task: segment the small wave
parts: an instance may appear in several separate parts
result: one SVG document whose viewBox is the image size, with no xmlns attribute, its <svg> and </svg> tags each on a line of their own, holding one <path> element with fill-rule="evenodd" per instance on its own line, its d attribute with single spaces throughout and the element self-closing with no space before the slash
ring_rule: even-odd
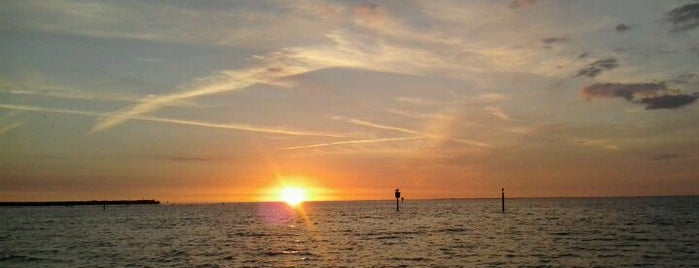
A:
<svg viewBox="0 0 699 268">
<path fill-rule="evenodd" d="M 52 262 L 56 263 L 65 262 L 64 260 L 56 259 L 43 258 L 39 257 L 20 255 L 16 255 L 13 254 L 0 257 L 0 262 L 15 263 L 26 263 L 47 262 Z"/>
<path fill-rule="evenodd" d="M 555 255 L 556 258 L 574 258 L 581 257 L 577 254 L 576 254 L 568 252 L 565 252 Z"/>
<path fill-rule="evenodd" d="M 599 254 L 595 257 L 600 258 L 614 258 L 625 257 L 624 255 L 618 254 Z"/>
<path fill-rule="evenodd" d="M 235 232 L 237 233 L 233 233 L 232 236 L 245 237 L 264 237 L 271 236 L 271 234 L 263 233 L 245 232 Z"/>
<path fill-rule="evenodd" d="M 268 257 L 283 256 L 291 255 L 300 256 L 313 256 L 317 255 L 311 252 L 304 251 L 300 251 L 296 249 L 287 248 L 282 250 L 276 251 L 264 251 L 259 253 L 260 255 Z"/>
<path fill-rule="evenodd" d="M 206 263 L 204 264 L 200 264 L 193 267 L 200 268 L 216 268 L 221 266 L 214 264 Z"/>
<path fill-rule="evenodd" d="M 402 237 L 400 236 L 386 235 L 388 236 L 381 236 L 373 238 L 374 239 L 382 240 L 387 239 L 399 239 Z"/>
<path fill-rule="evenodd" d="M 388 259 L 388 260 L 393 261 L 411 261 L 424 262 L 433 261 L 433 259 L 425 257 L 393 257 Z"/>
<path fill-rule="evenodd" d="M 372 232 L 364 234 L 362 235 L 365 236 L 384 236 L 388 235 L 403 236 L 417 235 L 421 235 L 425 233 L 424 231 L 392 231 L 388 232 Z"/>
<path fill-rule="evenodd" d="M 468 229 L 460 227 L 455 227 L 453 228 L 448 228 L 442 229 L 435 231 L 438 233 L 463 233 L 468 231 Z"/>
<path fill-rule="evenodd" d="M 35 261 L 42 260 L 42 259 L 29 256 L 17 255 L 7 255 L 9 256 L 4 256 L 0 257 L 0 261 L 13 262 L 30 262 Z"/>
<path fill-rule="evenodd" d="M 568 236 L 572 234 L 573 233 L 567 232 L 555 232 L 551 233 L 551 235 L 560 236 Z"/>
</svg>

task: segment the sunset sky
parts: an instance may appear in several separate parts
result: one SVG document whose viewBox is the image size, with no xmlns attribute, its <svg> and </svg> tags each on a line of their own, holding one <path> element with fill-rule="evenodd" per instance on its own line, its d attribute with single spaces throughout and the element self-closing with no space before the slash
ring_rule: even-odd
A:
<svg viewBox="0 0 699 268">
<path fill-rule="evenodd" d="M 514 197 L 656 195 L 699 195 L 699 18 L 699 1 L 378 1 L 51 1 L 11 0 L 0 5 L 0 201 L 71 200 L 152 198 L 167 202 L 274 201 L 275 189 L 284 186 L 304 187 L 313 200 L 392 199 L 394 187 L 400 187 L 406 198 L 499 197 L 501 187 Z"/>
</svg>

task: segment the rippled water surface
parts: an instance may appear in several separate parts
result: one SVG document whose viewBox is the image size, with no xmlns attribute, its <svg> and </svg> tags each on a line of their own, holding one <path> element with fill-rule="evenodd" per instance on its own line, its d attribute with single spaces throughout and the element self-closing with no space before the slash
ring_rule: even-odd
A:
<svg viewBox="0 0 699 268">
<path fill-rule="evenodd" d="M 312 202 L 295 209 L 279 203 L 248 203 L 186 206 L 176 205 L 103 207 L 38 207 L 0 208 L 0 267 L 281 267 L 395 267 L 524 266 L 585 267 L 598 266 L 699 267 L 699 197 L 658 197 L 650 198 L 511 199 L 507 201 L 508 212 L 500 213 L 500 199 L 406 201 L 400 212 L 395 212 L 395 201 L 333 202 Z"/>
</svg>

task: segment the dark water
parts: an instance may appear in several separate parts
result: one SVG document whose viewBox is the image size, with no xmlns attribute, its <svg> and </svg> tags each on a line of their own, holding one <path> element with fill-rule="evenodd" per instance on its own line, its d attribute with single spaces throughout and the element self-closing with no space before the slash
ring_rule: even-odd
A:
<svg viewBox="0 0 699 268">
<path fill-rule="evenodd" d="M 396 214 L 394 201 L 306 203 L 302 208 L 290 209 L 283 203 L 255 203 L 183 206 L 175 205 L 109 207 L 104 211 L 99 207 L 46 207 L 0 208 L 0 267 L 316 267 L 517 267 L 521 266 L 534 267 L 699 267 L 699 197 L 660 197 L 654 198 L 508 199 L 508 213 L 500 213 L 500 200 L 462 200 L 406 201 L 401 211 Z"/>
</svg>

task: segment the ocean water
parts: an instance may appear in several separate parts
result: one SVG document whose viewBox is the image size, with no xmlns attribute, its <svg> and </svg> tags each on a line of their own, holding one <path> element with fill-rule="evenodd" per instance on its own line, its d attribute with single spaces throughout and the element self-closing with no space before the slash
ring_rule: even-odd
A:
<svg viewBox="0 0 699 268">
<path fill-rule="evenodd" d="M 241 203 L 204 205 L 117 206 L 104 209 L 100 206 L 71 207 L 0 207 L 0 267 L 630 267 L 699 267 L 699 197 L 649 197 L 643 198 L 507 199 L 507 213 L 500 213 L 500 199 L 458 200 L 406 200 L 400 212 L 395 212 L 395 201 L 329 202 L 311 202 L 294 209 L 280 203 Z"/>
</svg>

